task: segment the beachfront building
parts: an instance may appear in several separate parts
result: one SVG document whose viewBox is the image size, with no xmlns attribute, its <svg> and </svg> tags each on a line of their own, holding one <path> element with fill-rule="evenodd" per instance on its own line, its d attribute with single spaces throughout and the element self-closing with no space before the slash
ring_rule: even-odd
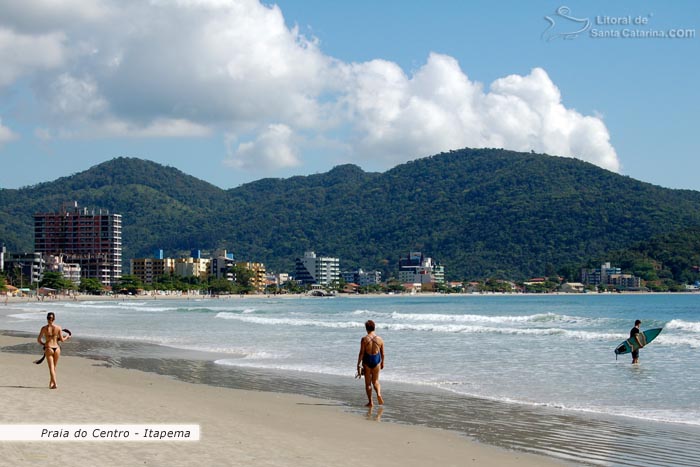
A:
<svg viewBox="0 0 700 467">
<path fill-rule="evenodd" d="M 585 290 L 585 285 L 581 283 L 577 282 L 564 282 L 560 287 L 560 291 L 566 293 L 583 293 Z"/>
<path fill-rule="evenodd" d="M 341 273 L 344 281 L 349 284 L 355 284 L 360 287 L 364 287 L 372 285 L 379 285 L 381 282 L 382 275 L 380 271 L 363 271 L 361 268 L 355 271 L 348 271 Z"/>
<path fill-rule="evenodd" d="M 610 262 L 608 262 L 603 264 L 598 268 L 589 269 L 585 268 L 581 270 L 581 283 L 588 285 L 605 285 L 609 284 L 608 278 L 613 275 L 620 274 L 622 273 L 621 268 L 617 267 L 612 267 Z"/>
<path fill-rule="evenodd" d="M 608 282 L 609 284 L 622 289 L 641 289 L 641 278 L 630 274 L 613 274 L 608 277 Z"/>
<path fill-rule="evenodd" d="M 278 273 L 274 275 L 274 277 L 275 283 L 278 285 L 282 285 L 289 282 L 291 278 L 289 273 Z"/>
<path fill-rule="evenodd" d="M 314 285 L 331 286 L 339 283 L 340 277 L 339 258 L 318 256 L 312 251 L 306 251 L 303 257 L 295 259 L 295 278 L 301 285 Z"/>
<path fill-rule="evenodd" d="M 62 256 L 46 255 L 43 257 L 45 264 L 45 271 L 57 272 L 61 274 L 64 279 L 71 281 L 74 285 L 79 285 L 81 280 L 81 266 L 77 263 L 69 263 L 65 262 Z"/>
<path fill-rule="evenodd" d="M 444 267 L 436 262 L 431 257 L 426 257 L 420 252 L 409 252 L 408 256 L 400 258 L 399 263 L 399 275 L 398 279 L 402 283 L 429 284 L 433 283 L 438 284 L 444 284 L 445 280 L 445 274 Z"/>
<path fill-rule="evenodd" d="M 122 274 L 122 216 L 118 214 L 110 214 L 107 210 L 90 211 L 86 208 L 79 208 L 77 202 L 70 204 L 64 204 L 59 212 L 38 213 L 34 214 L 34 249 L 38 254 L 60 256 L 65 262 L 79 265 L 81 269 L 81 277 L 98 279 L 103 285 L 111 286 L 117 284 Z"/>
<path fill-rule="evenodd" d="M 15 285 L 19 285 L 20 289 L 38 284 L 40 282 L 45 269 L 45 261 L 41 253 L 29 252 L 21 252 L 15 253 L 11 252 L 4 256 L 6 275 L 11 278 Z"/>
<path fill-rule="evenodd" d="M 252 275 L 251 276 L 250 285 L 255 288 L 256 292 L 263 293 L 267 284 L 266 271 L 264 263 L 244 262 L 237 262 L 236 265 L 238 268 L 242 268 L 251 271 Z"/>
<path fill-rule="evenodd" d="M 289 273 L 282 273 L 266 272 L 266 286 L 271 287 L 278 288 L 292 280 L 292 278 Z"/>
<path fill-rule="evenodd" d="M 205 279 L 207 278 L 210 266 L 210 259 L 206 258 L 201 258 L 201 255 L 196 257 L 182 258 L 175 259 L 175 275 L 182 277 L 195 277 L 201 279 Z"/>
<path fill-rule="evenodd" d="M 211 276 L 220 279 L 225 279 L 233 283 L 234 277 L 233 267 L 235 263 L 233 253 L 230 253 L 225 250 L 216 250 L 212 256 L 210 263 L 210 272 Z"/>
<path fill-rule="evenodd" d="M 621 268 L 617 267 L 612 267 L 610 262 L 606 262 L 598 268 L 589 269 L 585 268 L 581 270 L 581 282 L 586 285 L 601 286 L 611 286 L 622 289 L 637 289 L 641 288 L 641 278 L 628 274 L 623 274 Z"/>
<path fill-rule="evenodd" d="M 139 278 L 143 284 L 152 285 L 158 278 L 174 274 L 175 270 L 175 260 L 171 258 L 164 258 L 161 251 L 160 257 L 152 258 L 136 258 L 130 260 L 131 274 Z"/>
<path fill-rule="evenodd" d="M 4 272 L 4 265 L 6 250 L 6 248 L 4 244 L 3 243 L 0 247 L 0 273 Z"/>
</svg>

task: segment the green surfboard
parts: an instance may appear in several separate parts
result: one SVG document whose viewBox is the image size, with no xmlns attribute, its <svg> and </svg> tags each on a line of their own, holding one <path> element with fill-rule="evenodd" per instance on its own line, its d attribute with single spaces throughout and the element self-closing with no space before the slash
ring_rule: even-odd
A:
<svg viewBox="0 0 700 467">
<path fill-rule="evenodd" d="M 651 342 L 659 335 L 663 328 L 654 328 L 643 331 L 638 334 L 639 340 L 641 344 L 634 338 L 629 338 L 617 346 L 614 351 L 616 355 L 626 354 L 643 347 Z"/>
</svg>

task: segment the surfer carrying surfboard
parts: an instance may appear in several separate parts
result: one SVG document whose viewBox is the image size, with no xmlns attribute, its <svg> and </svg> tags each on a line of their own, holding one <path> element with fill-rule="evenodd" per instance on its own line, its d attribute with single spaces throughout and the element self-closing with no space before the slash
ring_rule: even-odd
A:
<svg viewBox="0 0 700 467">
<path fill-rule="evenodd" d="M 640 330 L 641 320 L 637 319 L 635 322 L 634 326 L 630 331 L 630 339 L 634 339 L 640 346 L 631 352 L 632 356 L 632 364 L 639 364 L 639 350 L 643 345 L 639 338 Z"/>
<path fill-rule="evenodd" d="M 56 368 L 61 352 L 59 342 L 64 342 L 70 339 L 70 335 L 64 337 L 62 328 L 55 324 L 55 315 L 52 311 L 47 314 L 48 324 L 42 327 L 36 341 L 44 347 L 44 354 L 49 368 L 50 378 L 49 389 L 57 389 L 56 374 Z"/>
</svg>

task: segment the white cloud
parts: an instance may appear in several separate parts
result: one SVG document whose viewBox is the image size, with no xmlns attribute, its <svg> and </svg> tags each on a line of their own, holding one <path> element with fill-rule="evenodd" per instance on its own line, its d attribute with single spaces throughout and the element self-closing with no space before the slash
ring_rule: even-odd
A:
<svg viewBox="0 0 700 467">
<path fill-rule="evenodd" d="M 183 118 L 211 123 L 245 122 L 266 123 L 279 119 L 294 121 L 296 126 L 313 126 L 318 119 L 318 104 L 316 100 L 329 59 L 321 54 L 316 45 L 285 25 L 281 11 L 276 7 L 266 7 L 256 1 L 246 0 L 234 2 L 179 1 L 176 6 L 169 2 L 158 2 L 154 5 L 136 7 L 129 14 L 135 19 L 126 33 L 117 32 L 112 37 L 112 43 L 99 46 L 100 53 L 89 59 L 94 61 L 93 73 L 100 83 L 102 93 L 112 104 L 112 112 L 126 118 L 133 116 Z"/>
<path fill-rule="evenodd" d="M 236 144 L 229 146 L 227 165 L 248 170 L 291 167 L 302 164 L 305 149 L 314 141 L 326 141 L 330 157 L 383 169 L 410 159 L 462 147 L 500 147 L 578 157 L 614 171 L 621 167 L 604 123 L 600 116 L 585 116 L 563 104 L 560 91 L 543 69 L 535 68 L 527 75 L 511 75 L 496 80 L 487 88 L 467 76 L 455 58 L 432 53 L 424 65 L 408 74 L 394 62 L 378 59 L 361 63 L 345 63 L 323 54 L 317 41 L 286 25 L 281 9 L 252 0 L 152 0 L 147 2 L 95 1 L 82 11 L 79 0 L 35 0 L 17 3 L 0 0 L 0 61 L 9 64 L 0 68 L 0 87 L 29 76 L 46 120 L 36 124 L 56 137 L 147 137 L 204 136 L 223 133 Z"/>
<path fill-rule="evenodd" d="M 10 25 L 14 29 L 29 33 L 38 33 L 60 29 L 70 26 L 75 27 L 77 22 L 81 24 L 94 22 L 104 18 L 112 11 L 109 0 L 92 0 L 88 1 L 80 0 L 0 0 L 0 10 L 2 14 L 0 18 L 0 24 Z"/>
<path fill-rule="evenodd" d="M 18 135 L 13 132 L 2 124 L 2 119 L 0 119 L 0 147 L 3 144 L 16 139 L 18 138 Z"/>
<path fill-rule="evenodd" d="M 619 171 L 620 165 L 615 151 L 609 141 L 610 136 L 602 120 L 598 117 L 584 116 L 572 109 L 568 109 L 562 104 L 560 92 L 543 69 L 535 67 L 529 75 L 525 76 L 512 75 L 495 81 L 491 87 L 491 94 L 504 105 L 493 105 L 520 124 L 505 128 L 493 121 L 494 130 L 503 133 L 507 144 L 513 149 L 526 150 L 531 148 L 538 151 L 565 156 L 574 156 L 613 171 Z M 526 132 L 522 129 L 527 127 L 530 131 Z"/>
<path fill-rule="evenodd" d="M 611 170 L 619 170 L 619 162 L 613 147 L 609 144 L 609 134 L 601 118 L 584 116 L 562 104 L 559 89 L 553 84 L 544 70 L 536 68 L 527 76 L 512 75 L 496 80 L 486 92 L 480 83 L 470 81 L 453 57 L 431 53 L 427 63 L 409 77 L 393 63 L 376 61 L 352 65 L 348 74 L 346 101 L 359 142 L 359 152 L 371 159 L 382 159 L 387 164 L 395 164 L 411 158 L 463 147 L 501 147 L 524 151 L 532 150 L 566 156 L 575 156 Z"/>
<path fill-rule="evenodd" d="M 45 99 L 51 113 L 61 119 L 86 120 L 97 118 L 105 114 L 109 107 L 107 100 L 100 94 L 97 83 L 94 78 L 87 76 L 83 78 L 78 78 L 67 73 L 63 73 L 54 78 L 45 86 L 46 94 Z"/>
<path fill-rule="evenodd" d="M 19 34 L 10 29 L 0 26 L 0 87 L 9 85 L 24 75 L 31 73 L 37 70 L 44 70 L 57 67 L 63 63 L 64 57 L 63 41 L 65 37 L 60 33 L 54 33 L 35 35 Z"/>
<path fill-rule="evenodd" d="M 49 113 L 56 119 L 68 120 L 72 125 L 62 126 L 59 132 L 61 138 L 99 138 L 112 137 L 143 138 L 166 137 L 199 137 L 211 135 L 211 129 L 204 125 L 182 118 L 154 117 L 142 120 L 134 118 L 119 118 L 112 114 L 110 102 L 101 94 L 97 81 L 89 75 L 79 78 L 64 72 L 47 83 L 42 91 Z M 34 132 L 39 139 L 45 140 L 50 133 L 46 127 Z"/>
<path fill-rule="evenodd" d="M 255 140 L 241 143 L 232 151 L 225 163 L 232 167 L 253 170 L 286 168 L 297 166 L 300 162 L 293 132 L 286 124 L 271 124 L 259 133 Z"/>
<path fill-rule="evenodd" d="M 168 137 L 202 137 L 211 135 L 211 131 L 208 127 L 183 119 L 176 119 L 158 118 L 145 125 L 139 125 L 120 120 L 109 120 L 102 122 L 95 129 L 99 137 L 134 137 L 145 138 Z"/>
</svg>

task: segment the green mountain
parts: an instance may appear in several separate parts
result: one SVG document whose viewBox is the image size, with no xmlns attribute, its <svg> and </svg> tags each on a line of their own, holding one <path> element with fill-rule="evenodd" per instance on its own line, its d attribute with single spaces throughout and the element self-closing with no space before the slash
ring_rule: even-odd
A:
<svg viewBox="0 0 700 467">
<path fill-rule="evenodd" d="M 4 241 L 10 251 L 22 250 L 33 251 L 33 213 L 58 211 L 65 202 L 77 201 L 81 207 L 106 209 L 123 215 L 124 259 L 128 260 L 135 255 L 152 255 L 152 250 L 166 243 L 169 248 L 190 242 L 199 242 L 196 225 L 208 222 L 218 207 L 227 203 L 226 192 L 212 185 L 185 174 L 176 169 L 151 162 L 132 158 L 118 158 L 94 167 L 84 172 L 54 181 L 16 190 L 0 190 L 0 241 Z"/>
<path fill-rule="evenodd" d="M 386 273 L 395 272 L 399 257 L 416 249 L 444 264 L 449 279 L 466 279 L 499 276 L 521 279 L 569 266 L 572 270 L 592 259 L 648 239 L 700 225 L 700 192 L 663 188 L 622 176 L 576 159 L 492 149 L 463 149 L 409 162 L 382 173 L 368 173 L 353 165 L 338 166 L 327 173 L 281 179 L 264 179 L 225 191 L 170 167 L 134 158 L 117 158 L 72 176 L 17 190 L 0 189 L 0 239 L 12 250 L 32 250 L 33 212 L 58 210 L 64 202 L 75 200 L 87 208 L 104 208 L 123 215 L 124 262 L 133 257 L 151 256 L 154 249 L 162 248 L 173 257 L 197 248 L 207 251 L 225 247 L 241 260 L 260 261 L 276 271 L 292 270 L 293 259 L 307 250 L 341 258 L 341 268 L 381 269 Z"/>
</svg>

